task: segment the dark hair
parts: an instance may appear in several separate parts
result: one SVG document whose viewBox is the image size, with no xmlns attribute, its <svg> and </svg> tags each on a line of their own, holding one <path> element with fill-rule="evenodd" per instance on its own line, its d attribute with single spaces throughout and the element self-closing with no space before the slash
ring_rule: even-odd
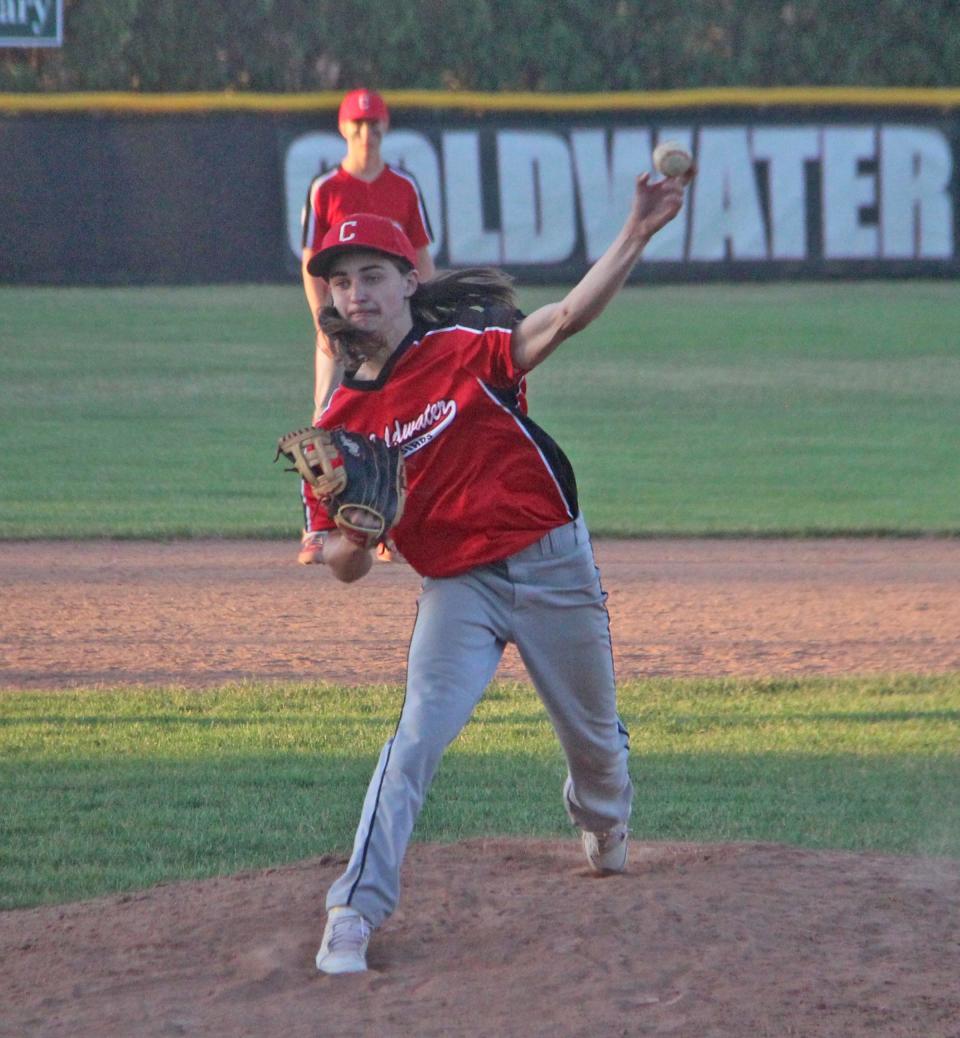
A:
<svg viewBox="0 0 960 1038">
<path fill-rule="evenodd" d="M 497 269 L 479 267 L 438 273 L 434 278 L 419 285 L 411 300 L 411 308 L 415 321 L 432 325 L 443 325 L 455 317 L 457 313 L 467 308 L 487 308 L 493 306 L 516 311 L 517 300 L 512 278 Z"/>
<path fill-rule="evenodd" d="M 441 326 L 455 319 L 457 314 L 471 308 L 501 308 L 515 315 L 517 308 L 513 279 L 496 268 L 477 268 L 439 272 L 433 279 L 419 284 L 410 301 L 414 323 Z M 320 327 L 328 339 L 335 354 L 348 372 L 355 371 L 366 359 L 373 359 L 388 352 L 390 347 L 379 334 L 360 329 L 342 317 L 332 304 L 321 310 Z M 404 273 L 410 268 L 398 260 L 395 265 Z"/>
</svg>

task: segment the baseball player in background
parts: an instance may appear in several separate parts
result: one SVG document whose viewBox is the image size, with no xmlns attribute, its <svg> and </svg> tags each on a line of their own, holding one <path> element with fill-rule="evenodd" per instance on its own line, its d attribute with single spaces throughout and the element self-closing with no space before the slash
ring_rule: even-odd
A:
<svg viewBox="0 0 960 1038">
<path fill-rule="evenodd" d="M 432 236 L 424 202 L 415 180 L 410 174 L 385 164 L 381 155 L 381 143 L 389 125 L 389 114 L 386 104 L 378 93 L 365 89 L 356 89 L 346 94 L 339 107 L 338 128 L 346 142 L 347 154 L 337 168 L 319 175 L 311 182 L 302 219 L 302 274 L 305 293 L 316 328 L 314 400 L 314 421 L 318 417 L 343 375 L 319 326 L 319 313 L 329 300 L 329 290 L 325 280 L 309 273 L 309 264 L 329 228 L 352 213 L 363 212 L 378 214 L 396 220 L 414 247 L 419 277 L 425 281 L 434 275 L 434 267 L 429 248 Z M 321 541 L 308 525 L 303 532 L 298 560 L 304 564 L 320 563 L 321 559 Z"/>
<path fill-rule="evenodd" d="M 515 643 L 567 756 L 564 807 L 580 833 L 588 863 L 598 872 L 620 872 L 626 867 L 632 787 L 628 771 L 628 734 L 618 715 L 608 614 L 587 528 L 580 513 L 574 472 L 562 449 L 517 406 L 520 379 L 596 318 L 623 284 L 650 238 L 679 212 L 689 176 L 652 182 L 646 173 L 638 178 L 628 219 L 607 251 L 563 299 L 524 316 L 517 311 L 510 281 L 495 270 L 447 272 L 421 284 L 415 247 L 393 223 L 375 215 L 357 214 L 332 227 L 307 265 L 310 274 L 329 282 L 332 302 L 320 321 L 333 351 L 354 366 L 316 424 L 383 438 L 404 453 L 409 488 L 404 512 L 391 533 L 399 549 L 423 580 L 409 653 L 405 697 L 395 731 L 381 752 L 365 798 L 350 860 L 326 896 L 327 917 L 317 968 L 331 974 L 364 971 L 370 933 L 387 919 L 398 903 L 401 865 L 414 825 L 444 750 L 463 728 L 492 678 L 507 642 Z M 352 583 L 369 572 L 373 554 L 342 531 L 317 507 L 316 526 L 327 530 L 323 560 L 336 579 Z"/>
</svg>

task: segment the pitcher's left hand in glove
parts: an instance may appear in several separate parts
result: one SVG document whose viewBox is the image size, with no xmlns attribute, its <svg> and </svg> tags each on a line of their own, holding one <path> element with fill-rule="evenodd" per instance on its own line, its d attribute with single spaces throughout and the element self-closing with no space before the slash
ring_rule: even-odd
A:
<svg viewBox="0 0 960 1038">
<path fill-rule="evenodd" d="M 406 481 L 403 457 L 398 448 L 388 446 L 382 438 L 364 436 L 339 427 L 333 430 L 308 427 L 287 434 L 278 441 L 276 460 L 282 454 L 292 463 L 293 467 L 313 489 L 341 533 L 355 544 L 367 549 L 375 547 L 401 518 L 406 498 Z"/>
</svg>

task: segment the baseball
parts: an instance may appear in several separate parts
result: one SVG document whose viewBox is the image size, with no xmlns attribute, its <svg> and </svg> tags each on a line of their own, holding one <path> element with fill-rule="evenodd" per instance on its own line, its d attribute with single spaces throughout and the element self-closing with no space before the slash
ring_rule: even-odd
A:
<svg viewBox="0 0 960 1038">
<path fill-rule="evenodd" d="M 656 170 L 665 177 L 678 177 L 684 175 L 690 168 L 692 164 L 692 157 L 678 141 L 665 141 L 658 144 L 653 153 L 653 163 Z"/>
</svg>

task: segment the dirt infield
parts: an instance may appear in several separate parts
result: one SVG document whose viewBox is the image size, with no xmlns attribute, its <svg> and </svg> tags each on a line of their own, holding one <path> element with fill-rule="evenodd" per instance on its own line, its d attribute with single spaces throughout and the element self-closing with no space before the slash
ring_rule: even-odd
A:
<svg viewBox="0 0 960 1038">
<path fill-rule="evenodd" d="M 401 682 L 419 578 L 406 564 L 380 564 L 357 585 L 339 585 L 321 568 L 295 565 L 295 544 L 226 541 L 153 544 L 135 542 L 17 543 L 0 545 L 0 582 L 4 600 L 0 644 L 0 687 L 65 687 L 98 683 L 170 683 L 199 686 L 239 679 L 316 680 L 351 683 Z M 932 672 L 960 670 L 960 540 L 876 540 L 820 541 L 600 541 L 596 549 L 609 603 L 619 677 Z M 519 658 L 509 649 L 498 676 L 524 678 Z"/>
<path fill-rule="evenodd" d="M 410 849 L 402 907 L 373 940 L 368 974 L 346 978 L 319 977 L 311 964 L 322 927 L 322 893 L 343 862 L 333 858 L 78 904 L 0 913 L 0 1036 L 262 1036 L 621 1035 L 960 1038 L 960 863 L 751 845 L 634 844 L 629 873 L 599 880 L 589 875 L 573 839 L 555 842 L 492 840 Z M 261 542 L 108 543 L 0 545 L 0 688 L 49 688 L 125 683 L 206 685 L 238 679 L 400 682 L 419 580 L 405 565 L 379 565 L 360 586 L 339 587 L 322 571 L 293 564 L 294 545 Z M 607 587 L 619 674 L 680 676 L 925 673 L 960 670 L 960 540 L 716 541 L 599 542 L 596 550 Z M 523 677 L 517 657 L 508 653 L 499 676 Z"/>
</svg>

